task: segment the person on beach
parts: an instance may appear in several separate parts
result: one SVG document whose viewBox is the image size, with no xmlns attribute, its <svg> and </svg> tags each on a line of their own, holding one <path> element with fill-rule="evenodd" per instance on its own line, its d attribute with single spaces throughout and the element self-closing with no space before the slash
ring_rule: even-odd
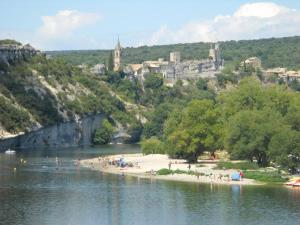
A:
<svg viewBox="0 0 300 225">
<path fill-rule="evenodd" d="M 153 168 L 152 170 L 151 168 L 150 175 L 155 175 Z"/>
<path fill-rule="evenodd" d="M 240 181 L 244 180 L 243 179 L 243 177 L 244 175 L 242 170 L 240 170 Z"/>
<path fill-rule="evenodd" d="M 214 174 L 210 173 L 209 176 L 211 183 L 213 180 L 213 175 Z"/>
<path fill-rule="evenodd" d="M 189 164 L 188 167 L 189 171 L 191 168 L 191 164 Z"/>
<path fill-rule="evenodd" d="M 171 168 L 171 163 L 172 165 L 171 160 L 168 164 L 169 171 Z"/>
</svg>

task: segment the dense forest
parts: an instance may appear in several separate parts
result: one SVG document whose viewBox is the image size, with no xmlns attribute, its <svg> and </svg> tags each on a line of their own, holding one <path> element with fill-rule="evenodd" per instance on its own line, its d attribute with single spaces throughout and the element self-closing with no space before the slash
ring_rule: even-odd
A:
<svg viewBox="0 0 300 225">
<path fill-rule="evenodd" d="M 290 69 L 300 69 L 300 37 L 287 37 L 285 38 L 277 38 L 253 40 L 232 41 L 220 42 L 221 55 L 227 65 L 235 65 L 249 57 L 256 56 L 260 58 L 265 68 L 280 67 L 286 67 Z M 200 59 L 207 58 L 211 43 L 187 43 L 185 44 L 180 44 L 156 46 L 143 46 L 136 48 L 132 48 L 128 47 L 123 49 L 123 64 L 134 63 L 140 63 L 146 60 L 155 60 L 158 58 L 162 58 L 169 59 L 169 53 L 172 51 L 180 51 L 182 59 Z M 53 56 L 65 59 L 66 61 L 75 65 L 84 64 L 93 65 L 99 63 L 107 63 L 111 50 L 79 50 L 77 51 L 52 51 L 47 53 Z"/>
</svg>

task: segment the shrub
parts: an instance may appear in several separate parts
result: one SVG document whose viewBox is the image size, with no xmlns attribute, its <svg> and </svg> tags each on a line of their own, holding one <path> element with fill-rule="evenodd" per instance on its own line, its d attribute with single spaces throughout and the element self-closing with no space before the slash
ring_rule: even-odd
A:
<svg viewBox="0 0 300 225">
<path fill-rule="evenodd" d="M 258 167 L 257 163 L 246 161 L 247 162 L 242 162 L 234 163 L 230 162 L 220 161 L 217 165 L 217 169 L 224 169 L 222 168 L 229 169 L 233 169 L 250 170 L 255 170 L 259 168 L 259 165 Z"/>
<path fill-rule="evenodd" d="M 244 173 L 244 177 L 249 179 L 253 179 L 257 181 L 272 183 L 281 183 L 287 181 L 287 178 L 283 178 L 278 172 L 269 172 L 251 171 L 245 171 Z"/>
<path fill-rule="evenodd" d="M 202 78 L 199 78 L 197 82 L 196 83 L 197 88 L 201 90 L 207 90 L 208 89 L 208 85 L 206 80 Z"/>
<path fill-rule="evenodd" d="M 144 140 L 141 142 L 141 146 L 143 154 L 161 154 L 165 153 L 164 149 L 163 144 L 159 139 L 155 137 L 151 137 L 150 139 Z"/>
<path fill-rule="evenodd" d="M 159 170 L 155 173 L 158 175 L 168 175 L 173 173 L 173 171 L 165 168 Z"/>
<path fill-rule="evenodd" d="M 97 129 L 94 134 L 93 140 L 92 140 L 94 144 L 107 144 L 111 141 L 113 132 L 113 127 L 107 119 L 105 119 L 102 121 L 102 125 L 101 128 Z"/>
</svg>

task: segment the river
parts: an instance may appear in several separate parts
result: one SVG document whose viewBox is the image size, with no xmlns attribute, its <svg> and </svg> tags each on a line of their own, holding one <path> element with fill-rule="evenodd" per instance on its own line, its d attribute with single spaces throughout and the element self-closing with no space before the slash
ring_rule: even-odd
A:
<svg viewBox="0 0 300 225">
<path fill-rule="evenodd" d="M 210 224 L 214 225 L 223 224 L 233 225 L 238 224 L 300 224 L 300 189 L 295 189 L 278 186 L 236 186 L 201 184 L 144 179 L 126 176 L 106 174 L 74 166 L 74 160 L 95 157 L 101 155 L 122 153 L 135 153 L 140 151 L 139 146 L 135 145 L 113 145 L 100 147 L 59 149 L 28 149 L 11 156 L 0 153 L 0 224 L 7 225 L 19 224 L 24 225 L 84 225 L 105 224 L 119 225 L 124 224 L 129 225 L 156 224 L 171 225 Z M 57 167 L 56 156 L 62 164 Z M 22 158 L 27 163 L 19 163 Z"/>
</svg>

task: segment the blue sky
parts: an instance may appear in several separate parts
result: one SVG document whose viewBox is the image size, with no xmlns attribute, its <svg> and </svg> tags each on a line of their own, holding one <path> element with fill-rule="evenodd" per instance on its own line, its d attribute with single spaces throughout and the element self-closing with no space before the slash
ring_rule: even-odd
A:
<svg viewBox="0 0 300 225">
<path fill-rule="evenodd" d="M 12 0 L 6 1 L 0 0 L 1 9 L 0 20 L 0 38 L 10 38 L 19 40 L 23 42 L 29 42 L 41 49 L 46 50 L 81 49 L 108 49 L 114 47 L 118 34 L 124 46 L 131 46 L 165 44 L 186 42 L 231 40 L 300 35 L 300 0 L 292 0 L 253 1 L 249 0 L 211 0 L 207 1 L 187 0 L 154 0 L 150 1 L 134 0 L 111 0 L 107 1 L 93 0 L 54 0 L 50 1 L 42 0 Z"/>
</svg>

